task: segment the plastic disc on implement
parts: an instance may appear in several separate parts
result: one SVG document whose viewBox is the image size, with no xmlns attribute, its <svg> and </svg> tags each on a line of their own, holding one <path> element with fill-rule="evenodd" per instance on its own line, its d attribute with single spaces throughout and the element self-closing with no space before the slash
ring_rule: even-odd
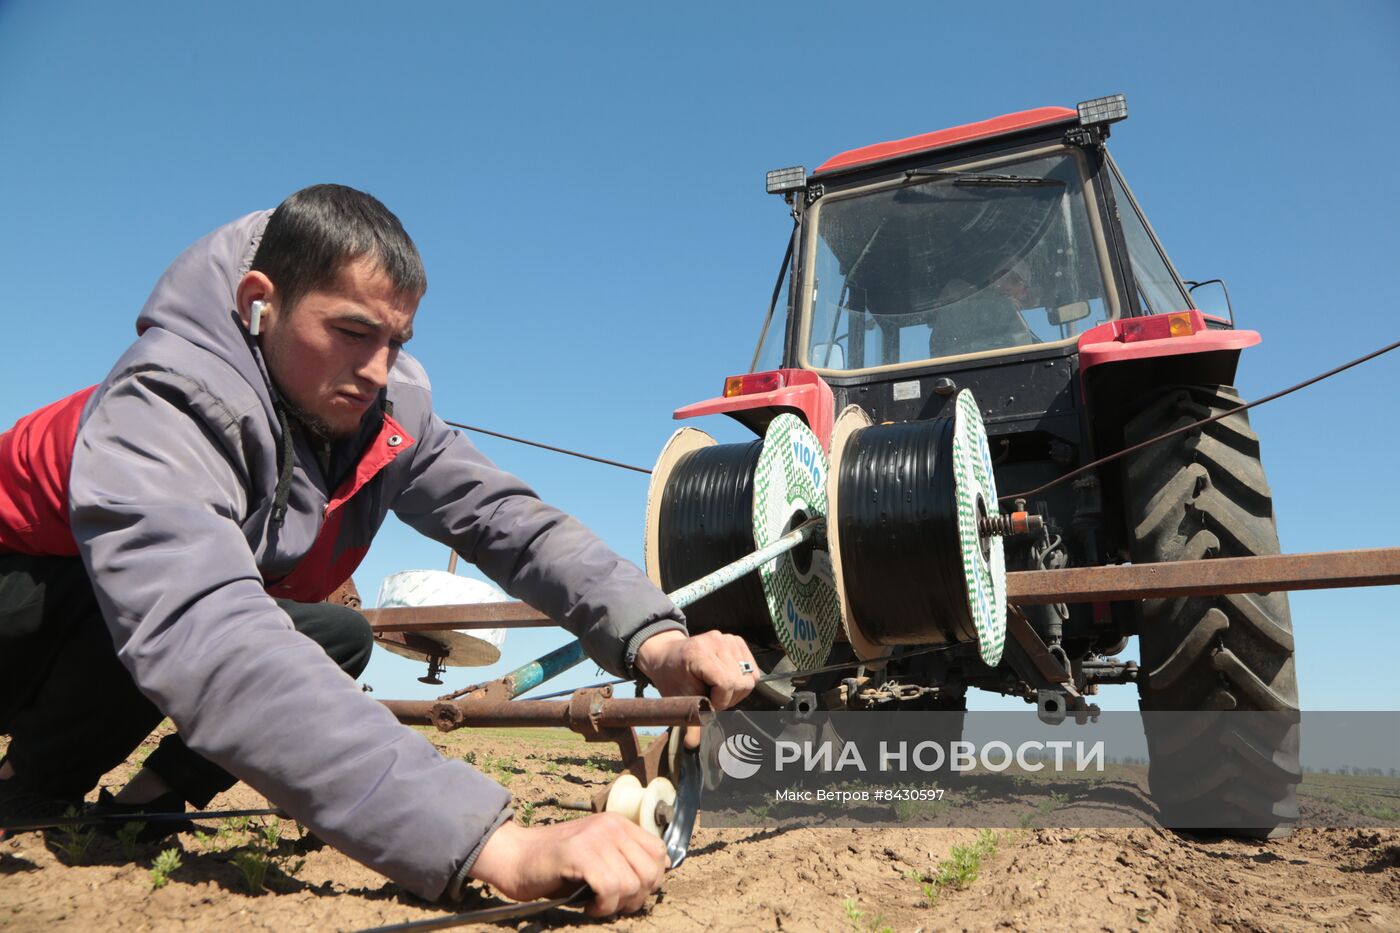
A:
<svg viewBox="0 0 1400 933">
<path fill-rule="evenodd" d="M 415 570 L 396 573 L 384 578 L 377 601 L 378 609 L 390 608 L 499 602 L 508 599 L 505 593 L 484 581 L 436 570 Z M 416 659 L 432 653 L 440 653 L 442 666 L 486 666 L 499 662 L 506 633 L 505 628 L 412 633 L 406 644 L 382 638 L 375 643 L 394 653 Z M 432 652 L 412 647 L 415 643 L 436 648 Z"/>
<path fill-rule="evenodd" d="M 978 516 L 999 514 L 994 473 L 986 432 L 978 406 L 971 392 L 963 389 L 956 398 L 953 461 L 958 529 L 971 616 L 976 630 L 981 660 L 989 666 L 998 664 L 1003 653 L 1006 628 L 1006 569 L 1002 539 L 997 536 L 981 538 Z"/>
<path fill-rule="evenodd" d="M 764 548 L 808 519 L 827 516 L 827 461 L 817 436 L 796 416 L 783 412 L 767 428 L 754 479 L 753 532 L 755 547 Z M 826 543 L 818 540 L 815 547 L 809 542 L 764 564 L 759 571 L 761 585 L 778 640 L 794 665 L 801 669 L 821 666 L 826 660 L 841 622 L 840 605 Z"/>
</svg>

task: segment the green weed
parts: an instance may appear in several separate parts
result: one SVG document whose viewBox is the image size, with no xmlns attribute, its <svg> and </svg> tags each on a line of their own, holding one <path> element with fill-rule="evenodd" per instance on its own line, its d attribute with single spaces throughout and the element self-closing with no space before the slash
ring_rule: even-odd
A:
<svg viewBox="0 0 1400 933">
<path fill-rule="evenodd" d="M 88 850 L 96 834 L 95 828 L 84 828 L 79 825 L 68 825 L 59 828 L 58 834 L 61 838 L 58 847 L 66 863 L 72 865 L 83 864 L 86 860 Z M 70 805 L 62 816 L 69 818 L 79 816 L 78 810 Z"/>
<path fill-rule="evenodd" d="M 1051 792 L 1047 798 L 1041 800 L 1036 806 L 1036 810 L 1026 814 L 1021 817 L 1018 824 L 1020 828 L 1025 829 L 1031 828 L 1033 821 L 1039 816 L 1047 815 L 1067 803 L 1069 799 L 1068 794 L 1057 792 Z"/>
<path fill-rule="evenodd" d="M 146 824 L 142 822 L 128 822 L 117 832 L 116 837 L 122 848 L 123 852 L 129 860 L 136 860 L 139 843 L 139 837 Z"/>
<path fill-rule="evenodd" d="M 247 891 L 253 895 L 261 894 L 266 888 L 269 870 L 273 870 L 284 877 L 294 877 L 304 867 L 305 858 L 293 859 L 291 853 L 282 853 L 281 823 L 275 822 L 266 824 L 258 823 L 250 831 L 255 836 L 250 846 L 234 854 L 232 862 L 242 875 Z"/>
<path fill-rule="evenodd" d="M 855 933 L 892 933 L 892 929 L 884 923 L 883 915 L 878 914 L 873 918 L 867 919 L 864 911 L 860 909 L 856 901 L 852 899 L 846 899 L 843 903 L 846 916 Z"/>
<path fill-rule="evenodd" d="M 516 816 L 522 826 L 529 827 L 532 823 L 534 818 L 536 805 L 532 802 L 525 802 L 521 804 Z"/>
<path fill-rule="evenodd" d="M 159 889 L 168 883 L 170 874 L 182 866 L 179 849 L 171 848 L 162 851 L 153 861 L 149 874 L 153 889 Z"/>
<path fill-rule="evenodd" d="M 479 759 L 475 752 L 468 752 L 463 756 L 463 760 L 472 765 L 498 782 L 503 785 L 508 785 L 516 775 L 516 770 L 514 760 L 505 756 L 500 757 L 488 756 Z"/>
<path fill-rule="evenodd" d="M 757 819 L 762 820 L 767 819 L 771 814 L 774 802 L 766 800 L 764 802 L 752 805 L 745 811 Z"/>
<path fill-rule="evenodd" d="M 230 817 L 223 820 L 218 831 L 219 838 L 226 838 L 235 833 L 247 830 L 250 822 L 250 817 Z"/>
<path fill-rule="evenodd" d="M 995 851 L 998 841 L 997 834 L 989 830 L 983 830 L 976 841 L 966 846 L 953 846 L 948 858 L 941 862 L 936 871 L 930 875 L 914 872 L 907 877 L 919 883 L 928 906 L 933 906 L 946 889 L 964 889 L 976 880 L 983 861 Z"/>
<path fill-rule="evenodd" d="M 266 852 L 260 849 L 247 849 L 239 852 L 234 855 L 232 862 L 242 875 L 246 888 L 250 894 L 257 895 L 263 893 L 266 873 L 271 864 Z"/>
</svg>

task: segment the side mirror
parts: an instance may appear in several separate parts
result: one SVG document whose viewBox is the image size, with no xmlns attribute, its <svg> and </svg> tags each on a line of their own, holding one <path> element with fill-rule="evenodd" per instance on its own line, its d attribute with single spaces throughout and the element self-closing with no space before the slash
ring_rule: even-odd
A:
<svg viewBox="0 0 1400 933">
<path fill-rule="evenodd" d="M 1207 315 L 1227 319 L 1234 326 L 1233 311 L 1225 281 L 1219 278 L 1197 282 L 1186 281 L 1188 292 L 1192 299 L 1194 307 Z"/>
<path fill-rule="evenodd" d="M 1049 323 L 1054 326 L 1061 326 L 1081 320 L 1089 316 L 1091 312 L 1089 304 L 1081 301 L 1046 309 Z"/>
</svg>

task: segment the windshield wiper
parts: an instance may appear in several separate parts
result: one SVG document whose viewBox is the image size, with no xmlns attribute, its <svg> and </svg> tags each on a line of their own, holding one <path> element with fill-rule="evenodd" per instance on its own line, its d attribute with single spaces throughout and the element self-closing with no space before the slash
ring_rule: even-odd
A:
<svg viewBox="0 0 1400 933">
<path fill-rule="evenodd" d="M 997 185 L 1058 186 L 1063 187 L 1066 183 L 1059 180 L 1006 174 L 969 172 L 946 170 L 911 169 L 904 172 L 906 180 L 917 178 L 927 178 L 933 180 L 945 178 L 950 179 L 957 185 Z"/>
</svg>

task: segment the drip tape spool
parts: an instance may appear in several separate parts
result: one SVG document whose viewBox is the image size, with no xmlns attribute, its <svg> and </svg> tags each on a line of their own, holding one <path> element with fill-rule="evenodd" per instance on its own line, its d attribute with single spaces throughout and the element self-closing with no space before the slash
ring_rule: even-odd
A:
<svg viewBox="0 0 1400 933">
<path fill-rule="evenodd" d="M 648 576 L 664 592 L 671 592 L 756 550 L 752 527 L 754 474 L 762 444 L 761 439 L 745 444 L 718 445 L 709 435 L 692 428 L 682 428 L 667 443 L 654 469 L 649 496 L 645 557 Z M 778 645 L 757 574 L 748 576 L 698 599 L 685 609 L 688 629 L 693 635 L 714 629 L 743 636 L 750 644 L 772 648 Z"/>
<path fill-rule="evenodd" d="M 742 444 L 718 445 L 705 433 L 685 427 L 672 436 L 658 460 L 649 490 L 645 555 L 648 576 L 663 590 L 671 592 L 766 546 L 810 518 L 826 517 L 826 459 L 818 439 L 798 417 L 784 413 L 771 421 L 764 439 Z M 685 611 L 691 633 L 716 630 L 739 635 L 755 647 L 782 648 L 797 667 L 815 667 L 824 663 L 842 621 L 828 553 L 818 541 L 773 559 L 753 573 L 692 603 Z"/>
<path fill-rule="evenodd" d="M 886 656 L 892 646 L 977 642 L 982 660 L 990 666 L 999 662 L 1004 647 L 1006 571 L 1001 538 L 981 535 L 982 519 L 999 514 L 990 453 L 980 413 L 971 393 L 963 389 L 951 403 L 951 416 L 924 421 L 875 425 L 854 405 L 843 412 L 833 433 L 832 488 L 834 492 L 828 535 L 849 639 L 862 660 Z"/>
</svg>

